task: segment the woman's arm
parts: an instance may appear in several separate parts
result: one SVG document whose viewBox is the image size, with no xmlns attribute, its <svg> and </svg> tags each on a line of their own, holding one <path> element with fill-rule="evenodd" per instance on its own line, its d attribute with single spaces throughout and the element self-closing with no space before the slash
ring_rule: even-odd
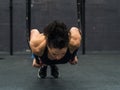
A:
<svg viewBox="0 0 120 90">
<path fill-rule="evenodd" d="M 70 36 L 69 47 L 70 51 L 72 54 L 70 62 L 72 64 L 76 64 L 78 62 L 78 58 L 77 55 L 76 55 L 81 43 L 81 32 L 78 28 L 74 27 L 73 26 L 70 30 Z"/>
<path fill-rule="evenodd" d="M 32 29 L 31 31 L 30 40 L 29 44 L 32 52 L 34 56 L 33 62 L 32 66 L 35 67 L 39 68 L 40 67 L 44 64 L 42 63 L 40 59 L 39 61 L 39 56 L 42 56 L 44 52 L 44 50 L 46 46 L 46 39 L 43 33 L 41 33 L 36 29 Z"/>
</svg>

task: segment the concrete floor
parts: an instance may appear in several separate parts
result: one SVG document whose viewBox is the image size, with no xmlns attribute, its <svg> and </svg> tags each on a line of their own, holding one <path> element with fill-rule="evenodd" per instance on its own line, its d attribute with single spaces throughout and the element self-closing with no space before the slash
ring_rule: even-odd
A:
<svg viewBox="0 0 120 90">
<path fill-rule="evenodd" d="M 0 55 L 0 90 L 120 90 L 120 55 L 80 55 L 79 58 L 79 63 L 76 65 L 71 65 L 68 63 L 69 64 L 58 65 L 60 74 L 60 78 L 56 79 L 52 78 L 52 76 L 50 75 L 50 71 L 48 68 L 48 75 L 46 79 L 38 79 L 37 76 L 37 70 L 39 69 L 34 68 L 31 66 L 32 62 L 31 57 L 30 55 L 16 55 L 12 56 L 6 55 Z"/>
</svg>

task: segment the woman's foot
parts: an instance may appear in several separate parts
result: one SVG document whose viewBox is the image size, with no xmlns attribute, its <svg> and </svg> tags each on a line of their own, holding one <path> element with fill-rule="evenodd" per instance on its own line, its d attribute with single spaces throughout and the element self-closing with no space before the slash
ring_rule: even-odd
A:
<svg viewBox="0 0 120 90">
<path fill-rule="evenodd" d="M 41 67 L 38 71 L 38 77 L 41 78 L 46 78 L 47 74 L 47 66 L 41 66 Z"/>
<path fill-rule="evenodd" d="M 55 65 L 50 65 L 51 69 L 51 74 L 54 78 L 58 78 L 59 76 L 58 67 Z"/>
</svg>

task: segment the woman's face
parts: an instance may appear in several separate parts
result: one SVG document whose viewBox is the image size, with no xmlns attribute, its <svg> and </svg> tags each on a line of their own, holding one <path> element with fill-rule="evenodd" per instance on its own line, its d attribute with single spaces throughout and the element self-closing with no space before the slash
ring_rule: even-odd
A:
<svg viewBox="0 0 120 90">
<path fill-rule="evenodd" d="M 63 56 L 64 58 L 65 53 L 66 55 L 67 47 L 61 49 L 57 48 L 52 48 L 48 47 L 48 51 L 50 55 L 53 59 L 60 60 Z"/>
</svg>

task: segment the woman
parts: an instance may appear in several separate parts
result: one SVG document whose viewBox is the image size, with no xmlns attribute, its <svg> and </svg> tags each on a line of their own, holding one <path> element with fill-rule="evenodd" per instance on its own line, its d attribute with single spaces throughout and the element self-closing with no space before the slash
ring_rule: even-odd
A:
<svg viewBox="0 0 120 90">
<path fill-rule="evenodd" d="M 72 64 L 76 64 L 78 62 L 78 58 L 77 58 L 76 54 L 80 46 L 81 42 L 81 33 L 79 29 L 75 27 L 73 27 L 70 29 L 68 29 L 66 25 L 63 23 L 58 21 L 54 21 L 44 28 L 43 33 L 39 32 L 37 29 L 33 29 L 31 30 L 30 41 L 29 43 L 34 57 L 33 63 L 33 67 L 37 67 L 40 68 L 38 73 L 38 77 L 45 78 L 47 75 L 47 66 L 49 65 L 51 68 L 51 74 L 54 78 L 58 78 L 59 74 L 58 69 L 56 65 L 57 64 L 63 64 L 69 62 Z"/>
</svg>

